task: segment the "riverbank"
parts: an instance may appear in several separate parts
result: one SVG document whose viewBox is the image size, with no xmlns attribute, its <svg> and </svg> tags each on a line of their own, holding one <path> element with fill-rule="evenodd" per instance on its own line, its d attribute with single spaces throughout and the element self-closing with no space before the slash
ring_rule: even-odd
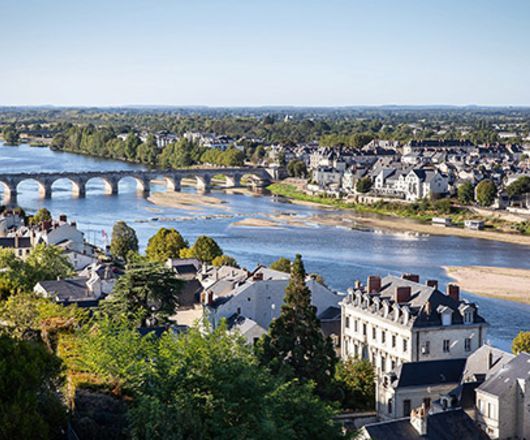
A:
<svg viewBox="0 0 530 440">
<path fill-rule="evenodd" d="M 518 269 L 497 267 L 481 266 L 442 266 L 448 276 L 454 279 L 459 286 L 464 290 L 475 294 L 499 299 L 523 303 L 530 304 L 530 270 L 526 269 Z"/>
<path fill-rule="evenodd" d="M 332 226 L 352 227 L 352 223 L 367 227 L 386 229 L 404 232 L 408 231 L 423 234 L 454 236 L 469 238 L 476 238 L 530 246 L 530 236 L 507 231 L 491 230 L 471 230 L 456 226 L 448 227 L 433 225 L 429 222 L 436 215 L 451 217 L 455 223 L 461 223 L 466 216 L 462 213 L 452 215 L 434 212 L 412 212 L 406 207 L 398 207 L 390 212 L 387 208 L 376 205 L 366 205 L 353 202 L 349 202 L 338 199 L 310 195 L 303 193 L 292 185 L 279 183 L 271 185 L 268 189 L 274 194 L 286 197 L 291 203 L 341 210 L 341 214 L 322 214 L 314 216 L 309 220 L 314 223 Z"/>
</svg>

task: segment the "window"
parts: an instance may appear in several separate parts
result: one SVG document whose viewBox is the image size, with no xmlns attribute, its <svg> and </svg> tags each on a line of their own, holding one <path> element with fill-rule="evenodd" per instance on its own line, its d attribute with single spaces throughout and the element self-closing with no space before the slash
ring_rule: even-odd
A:
<svg viewBox="0 0 530 440">
<path fill-rule="evenodd" d="M 391 369 L 394 370 L 396 366 L 396 363 L 393 359 L 391 362 Z"/>
<path fill-rule="evenodd" d="M 348 328 L 350 327 L 350 319 L 347 315 L 345 322 L 345 327 Z"/>
<path fill-rule="evenodd" d="M 374 327 L 372 327 L 372 339 L 374 339 L 375 341 L 376 337 L 376 328 Z"/>
<path fill-rule="evenodd" d="M 393 348 L 396 347 L 396 336 L 394 335 L 392 335 L 392 346 Z"/>
<path fill-rule="evenodd" d="M 410 417 L 411 409 L 411 401 L 408 399 L 407 399 L 403 401 L 403 417 Z"/>
<path fill-rule="evenodd" d="M 472 351 L 471 350 L 471 338 L 465 338 L 464 344 L 465 343 L 464 347 L 466 352 Z"/>
<path fill-rule="evenodd" d="M 392 414 L 392 399 L 390 399 L 392 398 L 388 399 L 387 406 L 388 414 Z"/>
<path fill-rule="evenodd" d="M 487 407 L 487 417 L 489 418 L 493 418 L 493 407 L 492 403 L 488 402 Z"/>
<path fill-rule="evenodd" d="M 443 352 L 447 353 L 450 352 L 450 340 L 446 339 L 444 340 L 443 341 Z"/>
<path fill-rule="evenodd" d="M 358 332 L 358 321 L 356 318 L 354 321 L 354 331 L 357 332 Z"/>
<path fill-rule="evenodd" d="M 366 336 L 367 334 L 367 325 L 365 324 L 363 324 L 363 335 Z"/>
<path fill-rule="evenodd" d="M 464 314 L 464 322 L 465 324 L 469 324 L 473 323 L 473 311 L 471 310 L 467 310 Z"/>
<path fill-rule="evenodd" d="M 384 345 L 386 338 L 386 332 L 384 331 L 382 331 L 381 336 L 381 341 Z"/>
<path fill-rule="evenodd" d="M 408 343 L 407 339 L 403 339 L 403 352 L 407 352 L 408 347 Z"/>
<path fill-rule="evenodd" d="M 426 355 L 430 354 L 430 341 L 425 341 L 422 348 L 422 354 Z"/>
</svg>

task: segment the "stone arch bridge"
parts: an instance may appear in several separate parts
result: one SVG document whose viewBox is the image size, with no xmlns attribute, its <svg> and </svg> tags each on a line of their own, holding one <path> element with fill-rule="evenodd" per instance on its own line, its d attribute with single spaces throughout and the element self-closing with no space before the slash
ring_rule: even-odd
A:
<svg viewBox="0 0 530 440">
<path fill-rule="evenodd" d="M 74 194 L 80 197 L 86 196 L 86 184 L 93 179 L 103 179 L 108 194 L 117 194 L 120 180 L 127 178 L 132 178 L 136 180 L 138 190 L 145 194 L 149 194 L 151 181 L 157 179 L 164 180 L 168 191 L 180 191 L 182 179 L 194 179 L 198 190 L 206 192 L 212 188 L 212 178 L 223 175 L 227 187 L 236 187 L 241 186 L 241 179 L 246 176 L 249 185 L 257 188 L 267 186 L 271 181 L 276 180 L 274 170 L 263 168 L 206 168 L 204 169 L 186 169 L 145 171 L 139 170 L 110 171 L 69 172 L 47 173 L 0 173 L 0 186 L 4 186 L 4 193 L 11 202 L 16 199 L 18 185 L 24 181 L 32 180 L 37 182 L 41 196 L 45 198 L 50 198 L 52 193 L 52 184 L 58 180 L 65 179 L 71 181 Z"/>
</svg>

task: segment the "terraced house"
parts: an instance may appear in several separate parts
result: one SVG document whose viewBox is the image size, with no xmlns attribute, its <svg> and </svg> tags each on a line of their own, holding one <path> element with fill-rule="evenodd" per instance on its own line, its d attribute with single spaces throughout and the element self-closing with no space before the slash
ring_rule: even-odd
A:
<svg viewBox="0 0 530 440">
<path fill-rule="evenodd" d="M 402 363 L 433 360 L 465 358 L 481 346 L 485 342 L 487 323 L 479 314 L 477 306 L 460 298 L 459 286 L 448 284 L 446 293 L 439 291 L 437 280 L 429 280 L 422 284 L 418 275 L 406 274 L 401 277 L 390 275 L 385 277 L 369 276 L 365 287 L 358 282 L 354 289 L 349 289 L 347 297 L 341 302 L 341 333 L 342 337 L 341 354 L 342 358 L 353 357 L 369 359 L 375 366 L 379 375 L 394 369 Z"/>
</svg>

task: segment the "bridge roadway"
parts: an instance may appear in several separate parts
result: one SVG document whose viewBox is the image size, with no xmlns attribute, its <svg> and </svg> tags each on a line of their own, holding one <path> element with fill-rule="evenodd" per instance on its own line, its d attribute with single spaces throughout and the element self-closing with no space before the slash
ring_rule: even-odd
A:
<svg viewBox="0 0 530 440">
<path fill-rule="evenodd" d="M 226 186 L 231 187 L 241 186 L 241 180 L 242 176 L 248 176 L 253 186 L 260 187 L 268 185 L 274 179 L 274 170 L 256 167 L 254 168 L 215 168 L 159 170 L 148 171 L 136 170 L 112 171 L 69 172 L 47 173 L 0 173 L 0 186 L 4 186 L 4 193 L 11 202 L 16 199 L 18 186 L 22 181 L 32 180 L 37 182 L 41 196 L 45 198 L 51 198 L 53 183 L 60 179 L 66 179 L 71 181 L 74 194 L 80 197 L 86 196 L 86 184 L 93 179 L 103 179 L 108 194 L 117 194 L 120 180 L 127 177 L 134 178 L 137 183 L 137 189 L 145 194 L 149 194 L 151 181 L 155 179 L 165 179 L 168 191 L 180 191 L 182 179 L 195 178 L 198 190 L 205 192 L 210 191 L 212 178 L 221 175 L 226 178 Z"/>
</svg>

